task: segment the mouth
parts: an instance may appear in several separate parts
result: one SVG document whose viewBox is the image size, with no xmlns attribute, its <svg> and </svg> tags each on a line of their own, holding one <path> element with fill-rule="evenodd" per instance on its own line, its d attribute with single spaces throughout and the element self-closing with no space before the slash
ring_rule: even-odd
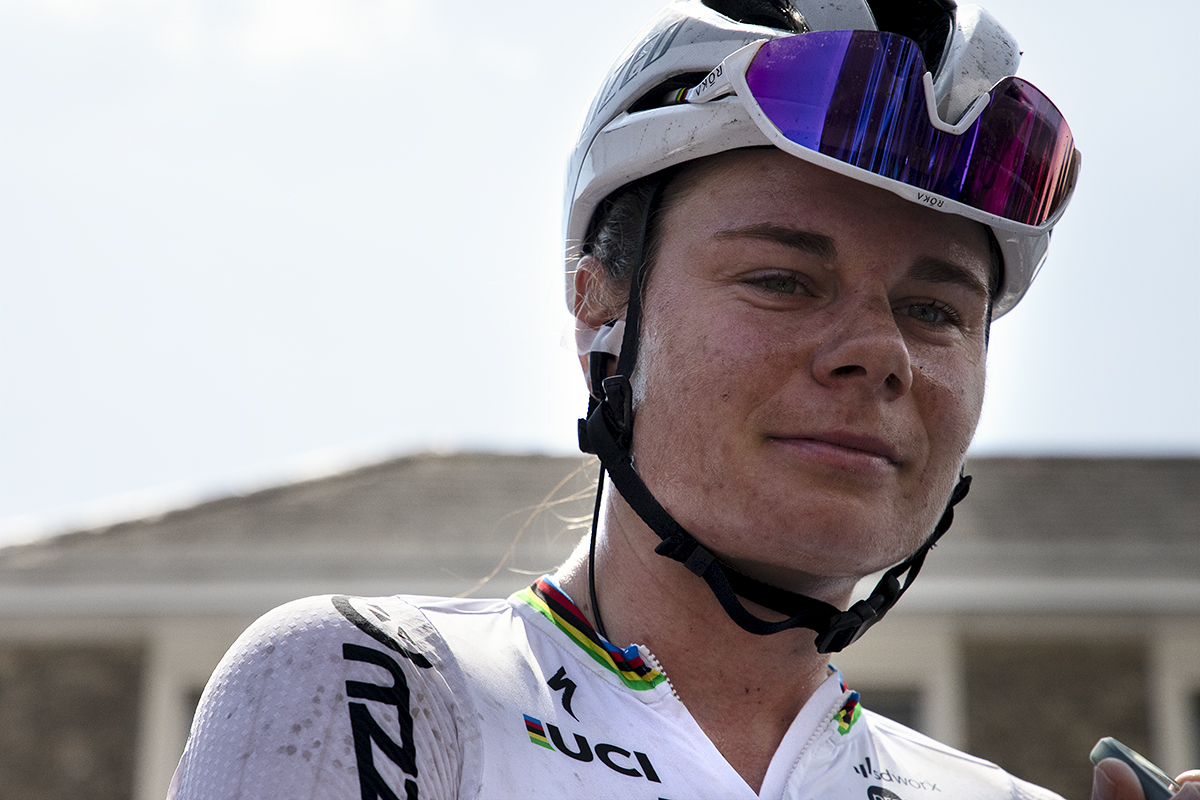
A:
<svg viewBox="0 0 1200 800">
<path fill-rule="evenodd" d="M 854 467 L 871 466 L 897 467 L 901 465 L 902 459 L 898 449 L 885 440 L 874 437 L 836 431 L 809 435 L 769 437 L 773 440 L 839 465 Z"/>
</svg>

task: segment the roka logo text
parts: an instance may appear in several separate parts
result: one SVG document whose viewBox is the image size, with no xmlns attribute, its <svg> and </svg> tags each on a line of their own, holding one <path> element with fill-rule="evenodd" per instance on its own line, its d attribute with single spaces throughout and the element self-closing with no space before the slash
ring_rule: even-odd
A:
<svg viewBox="0 0 1200 800">
<path fill-rule="evenodd" d="M 942 208 L 944 205 L 944 199 L 931 194 L 929 194 L 918 191 L 917 196 L 918 201 L 935 208 Z"/>
</svg>

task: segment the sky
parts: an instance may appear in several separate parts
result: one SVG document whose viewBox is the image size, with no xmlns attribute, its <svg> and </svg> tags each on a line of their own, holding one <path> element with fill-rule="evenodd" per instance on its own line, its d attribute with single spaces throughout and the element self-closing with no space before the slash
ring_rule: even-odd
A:
<svg viewBox="0 0 1200 800">
<path fill-rule="evenodd" d="M 654 0 L 0 0 L 0 544 L 426 449 L 570 453 L 586 397 L 573 354 L 560 345 L 568 317 L 562 293 L 561 192 L 566 158 L 593 92 L 628 39 L 662 4 Z M 1049 260 L 1024 302 L 992 327 L 987 400 L 973 452 L 986 455 L 1200 455 L 1200 199 L 1194 31 L 1200 28 L 1200 3 L 1147 0 L 1136 7 L 1103 0 L 992 0 L 986 7 L 1013 32 L 1025 53 L 1020 71 L 1054 99 L 1071 125 L 1085 160 L 1076 198 L 1055 234 Z"/>
</svg>

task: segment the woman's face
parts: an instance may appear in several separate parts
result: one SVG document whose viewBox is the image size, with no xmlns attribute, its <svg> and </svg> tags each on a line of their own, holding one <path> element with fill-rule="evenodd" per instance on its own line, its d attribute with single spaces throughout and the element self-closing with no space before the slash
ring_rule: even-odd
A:
<svg viewBox="0 0 1200 800">
<path fill-rule="evenodd" d="M 639 399 L 633 441 L 633 461 L 650 490 L 681 524 L 724 559 L 785 587 L 862 576 L 903 559 L 924 541 L 944 509 L 978 420 L 983 399 L 988 303 L 989 247 L 983 226 L 926 208 L 775 151 L 757 150 L 720 155 L 686 180 L 660 220 L 659 249 L 645 295 L 643 333 L 635 383 Z"/>
</svg>

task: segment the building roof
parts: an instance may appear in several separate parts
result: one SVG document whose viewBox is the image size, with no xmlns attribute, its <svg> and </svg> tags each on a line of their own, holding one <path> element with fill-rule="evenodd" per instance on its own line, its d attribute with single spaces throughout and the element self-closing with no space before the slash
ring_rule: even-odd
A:
<svg viewBox="0 0 1200 800">
<path fill-rule="evenodd" d="M 250 602 L 267 605 L 301 595 L 332 591 L 362 594 L 463 592 L 500 567 L 496 577 L 477 593 L 503 596 L 559 563 L 577 543 L 590 516 L 596 465 L 579 457 L 462 453 L 413 455 L 323 477 L 219 499 L 149 517 L 0 548 L 0 616 L 45 613 L 72 603 L 98 614 L 130 611 L 195 613 L 228 610 Z M 932 551 L 922 577 L 901 606 L 913 609 L 952 607 L 965 610 L 1046 603 L 1085 610 L 1099 606 L 1200 612 L 1200 458 L 974 458 L 967 465 L 976 480 L 945 541 Z"/>
<path fill-rule="evenodd" d="M 969 458 L 966 471 L 973 476 L 972 491 L 956 512 L 956 521 L 945 542 L 932 551 L 912 601 L 971 610 L 978 607 L 1023 609 L 1044 606 L 1081 611 L 1108 610 L 1200 612 L 1200 458 Z"/>
<path fill-rule="evenodd" d="M 999 542 L 1037 541 L 1047 537 L 1090 544 L 1126 542 L 1142 545 L 1200 546 L 1200 458 L 970 458 L 966 471 L 976 477 L 961 519 L 971 536 Z"/>
<path fill-rule="evenodd" d="M 57 607 L 89 585 L 116 599 L 134 594 L 157 598 L 155 603 L 222 610 L 264 593 L 279 600 L 326 591 L 360 593 L 456 593 L 466 591 L 501 566 L 499 574 L 481 593 L 504 595 L 532 581 L 528 574 L 511 572 L 514 567 L 538 574 L 563 561 L 580 536 L 571 519 L 590 513 L 590 499 L 569 499 L 590 489 L 596 473 L 583 458 L 464 453 L 451 455 L 423 454 L 395 459 L 329 476 L 217 499 L 151 517 L 58 535 L 0 549 L 0 615 L 19 606 L 36 613 L 38 601 Z M 209 602 L 186 597 L 205 586 Z"/>
</svg>

